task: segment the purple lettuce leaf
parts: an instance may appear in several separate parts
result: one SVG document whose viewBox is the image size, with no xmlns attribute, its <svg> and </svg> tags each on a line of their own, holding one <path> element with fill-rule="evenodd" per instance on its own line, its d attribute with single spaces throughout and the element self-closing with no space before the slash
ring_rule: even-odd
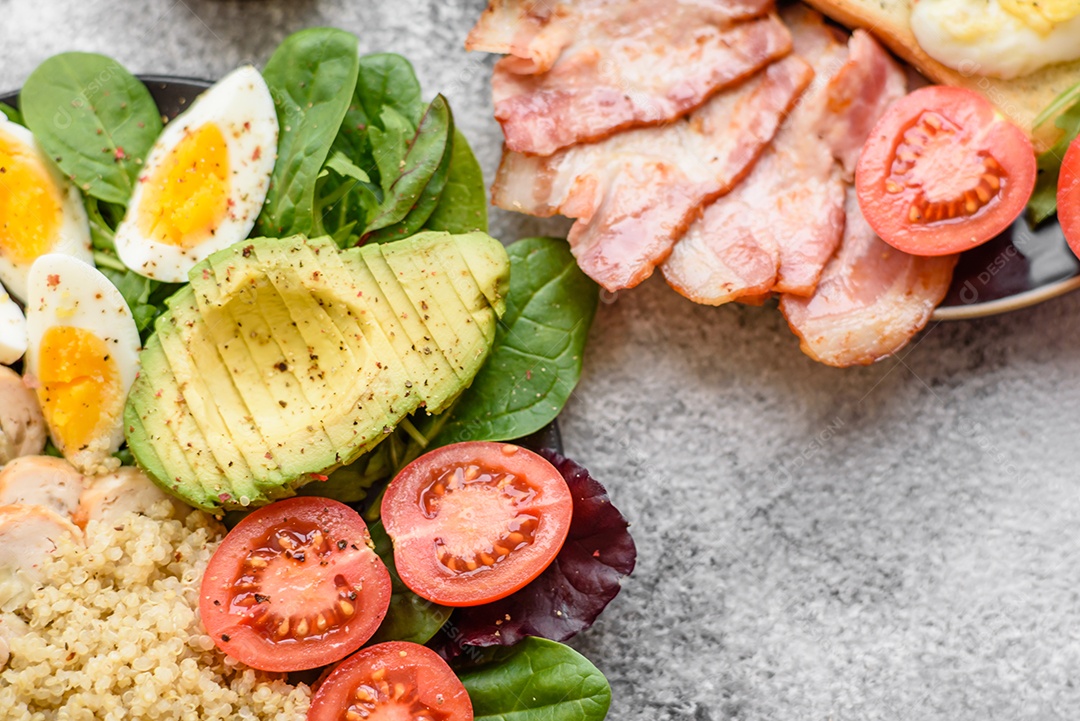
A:
<svg viewBox="0 0 1080 721">
<path fill-rule="evenodd" d="M 528 636 L 538 636 L 561 642 L 590 627 L 602 611 L 619 592 L 621 579 L 632 572 L 636 559 L 636 547 L 628 531 L 628 522 L 612 504 L 603 486 L 589 475 L 585 468 L 553 451 L 541 449 L 541 454 L 555 466 L 567 481 L 573 500 L 572 522 L 564 546 L 550 566 L 530 584 L 504 599 L 479 606 L 456 609 L 441 633 L 431 644 L 445 657 L 454 658 L 462 654 L 467 646 L 510 646 Z"/>
</svg>

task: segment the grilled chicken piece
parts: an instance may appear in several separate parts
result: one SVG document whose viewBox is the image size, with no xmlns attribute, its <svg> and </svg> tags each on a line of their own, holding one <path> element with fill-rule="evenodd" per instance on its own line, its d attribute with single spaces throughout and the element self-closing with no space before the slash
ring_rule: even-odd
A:
<svg viewBox="0 0 1080 721">
<path fill-rule="evenodd" d="M 770 15 L 732 24 L 732 19 L 746 12 L 761 16 L 769 10 L 770 2 L 755 2 L 733 7 L 722 0 L 680 0 L 635 2 L 620 0 L 605 2 L 580 2 L 546 7 L 542 27 L 532 14 L 520 24 L 524 34 L 537 30 L 528 43 L 518 34 L 509 42 L 482 42 L 487 24 L 503 25 L 506 13 L 485 14 L 471 37 L 468 47 L 520 52 L 499 60 L 493 72 L 492 85 L 496 119 L 501 123 L 508 147 L 519 153 L 546 155 L 573 144 L 598 140 L 630 127 L 664 123 L 689 113 L 718 91 L 739 82 L 791 51 L 791 36 L 777 17 Z M 520 11 L 527 3 L 514 3 Z"/>
<path fill-rule="evenodd" d="M 813 359 L 833 366 L 844 367 L 870 364 L 900 350 L 929 321 L 934 309 L 943 299 L 950 285 L 957 256 L 921 257 L 903 253 L 879 239 L 861 214 L 853 187 L 849 187 L 846 202 L 847 222 L 839 251 L 826 267 L 816 290 L 810 298 L 783 295 L 779 304 L 792 330 L 800 337 L 802 350 Z"/>
<path fill-rule="evenodd" d="M 812 77 L 812 69 L 800 59 L 791 55 L 739 86 L 718 94 L 687 118 L 661 127 L 639 129 L 619 134 L 593 144 L 573 146 L 548 157 L 528 156 L 510 151 L 504 154 L 492 193 L 495 206 L 544 217 L 560 213 L 577 220 L 567 237 L 579 265 L 588 275 L 610 291 L 633 287 L 649 276 L 657 263 L 663 261 L 702 205 L 729 191 L 745 176 Z"/>
<path fill-rule="evenodd" d="M 78 500 L 78 505 L 73 517 L 74 523 L 84 529 L 90 520 L 111 520 L 130 512 L 147 514 L 153 506 L 166 499 L 172 503 L 172 518 L 184 518 L 192 509 L 166 493 L 155 484 L 140 470 L 134 467 L 122 467 L 118 471 L 94 478 Z"/>
<path fill-rule="evenodd" d="M 84 477 L 64 459 L 47 456 L 23 456 L 11 462 L 0 471 L 0 505 L 33 505 L 44 506 L 63 516 L 70 516 L 77 507 L 84 485 Z"/>
<path fill-rule="evenodd" d="M 41 506 L 29 506 L 12 505 L 0 507 L 0 611 L 9 612 L 25 605 L 32 597 L 35 589 L 44 578 L 44 566 L 56 550 L 61 539 L 66 536 L 78 542 L 82 540 L 81 531 L 68 520 L 53 511 Z"/>
<path fill-rule="evenodd" d="M 854 166 L 864 139 L 881 111 L 879 106 L 888 104 L 904 94 L 903 76 L 890 58 L 870 36 L 858 30 L 849 41 L 825 24 L 821 15 L 800 5 L 786 9 L 782 17 L 793 33 L 796 53 L 814 66 L 815 79 L 745 182 L 709 206 L 678 243 L 663 266 L 664 277 L 678 292 L 699 303 L 718 305 L 735 300 L 753 301 L 770 292 L 810 295 L 814 290 L 823 269 L 839 245 L 844 227 L 845 168 Z"/>
<path fill-rule="evenodd" d="M 20 456 L 40 454 L 44 448 L 47 436 L 47 428 L 38 402 L 33 391 L 25 386 L 21 377 L 14 371 L 4 366 L 0 366 L 0 467 Z"/>
</svg>

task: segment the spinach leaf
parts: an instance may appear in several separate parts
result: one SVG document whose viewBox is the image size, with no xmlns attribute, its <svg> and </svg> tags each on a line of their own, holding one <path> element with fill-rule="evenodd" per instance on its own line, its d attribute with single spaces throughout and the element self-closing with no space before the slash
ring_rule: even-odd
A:
<svg viewBox="0 0 1080 721">
<path fill-rule="evenodd" d="M 0 112 L 9 120 L 16 123 L 21 124 L 24 122 L 21 114 L 17 109 L 4 103 L 0 103 Z"/>
<path fill-rule="evenodd" d="M 386 228 L 371 233 L 365 238 L 369 242 L 382 243 L 407 238 L 421 230 L 439 204 L 448 179 L 451 165 L 454 137 L 452 133 L 442 159 L 435 173 L 421 192 L 415 204 L 402 221 Z"/>
<path fill-rule="evenodd" d="M 1054 214 L 1057 209 L 1057 186 L 1062 160 L 1070 144 L 1080 133 L 1080 97 L 1073 104 L 1056 118 L 1055 125 L 1064 132 L 1054 146 L 1038 156 L 1037 162 L 1038 172 L 1035 188 L 1028 204 L 1029 217 L 1033 225 L 1039 224 Z"/>
<path fill-rule="evenodd" d="M 348 158 L 343 152 L 334 150 L 320 174 L 316 187 L 316 209 L 317 233 L 331 236 L 340 248 L 351 247 L 359 241 L 358 227 L 362 227 L 363 220 L 379 204 L 381 196 L 379 188 L 371 182 L 369 175 Z"/>
<path fill-rule="evenodd" d="M 604 675 L 584 657 L 569 647 L 546 639 L 530 638 L 496 655 L 493 661 L 475 669 L 458 674 L 472 701 L 475 721 L 603 721 L 611 703 L 611 689 Z"/>
<path fill-rule="evenodd" d="M 385 192 L 384 200 L 365 228 L 365 238 L 375 231 L 389 228 L 403 222 L 411 212 L 424 213 L 424 192 L 430 184 L 436 184 L 428 193 L 437 191 L 436 195 L 440 194 L 445 183 L 447 170 L 443 170 L 439 179 L 440 170 L 448 165 L 452 154 L 453 118 L 448 103 L 440 94 L 430 104 L 421 121 L 404 157 L 399 161 L 400 171 L 391 181 L 384 177 L 382 181 Z M 420 228 L 434 209 L 437 199 L 430 206 L 416 228 Z M 380 173 L 384 172 L 385 163 L 380 163 Z M 373 152 L 379 153 L 381 149 L 373 145 Z M 372 134 L 372 140 L 374 145 L 376 136 Z"/>
<path fill-rule="evenodd" d="M 315 193 L 317 179 L 348 109 L 359 68 L 358 41 L 352 33 L 330 28 L 311 28 L 293 34 L 284 40 L 271 57 L 263 73 L 275 102 L 279 123 L 278 155 L 265 205 L 256 225 L 257 234 L 279 237 L 295 233 L 310 235 L 318 232 Z"/>
<path fill-rule="evenodd" d="M 621 590 L 621 580 L 632 572 L 636 562 L 636 547 L 628 531 L 629 523 L 612 503 L 603 486 L 589 475 L 585 468 L 553 451 L 541 449 L 540 453 L 558 469 L 570 488 L 573 504 L 571 525 L 565 542 L 557 557 L 540 576 L 515 593 L 491 603 L 456 609 L 452 618 L 453 635 L 442 634 L 438 650 L 445 657 L 455 657 L 465 652 L 464 646 L 513 645 L 529 635 L 562 642 L 589 627 Z"/>
<path fill-rule="evenodd" d="M 491 353 L 470 387 L 455 406 L 430 445 L 435 446 L 466 440 L 508 440 L 533 433 L 554 419 L 565 404 L 580 378 L 584 348 L 598 302 L 598 286 L 579 269 L 565 241 L 551 238 L 526 238 L 508 247 L 511 264 L 511 278 L 506 311 L 499 325 Z"/>
<path fill-rule="evenodd" d="M 143 162 L 162 128 L 162 120 L 147 88 L 115 61 L 102 55 L 71 52 L 50 57 L 29 76 L 21 92 L 20 106 L 27 125 L 45 150 L 86 195 L 125 206 L 132 193 Z"/>
<path fill-rule="evenodd" d="M 424 227 L 429 230 L 443 231 L 460 234 L 478 230 L 486 232 L 488 228 L 488 202 L 481 168 L 464 135 L 460 131 L 455 130 L 448 178 L 438 203 Z"/>
<path fill-rule="evenodd" d="M 368 528 L 377 553 L 388 569 L 392 584 L 392 594 L 388 612 L 379 628 L 370 640 L 372 644 L 387 641 L 409 641 L 420 644 L 426 643 L 442 628 L 453 609 L 435 604 L 420 597 L 408 589 L 397 574 L 393 556 L 392 543 L 381 522 L 376 522 Z"/>
<path fill-rule="evenodd" d="M 424 108 L 421 98 L 421 88 L 412 66 L 407 59 L 397 54 L 387 53 L 366 55 L 361 61 L 360 72 L 357 80 L 355 96 L 359 112 L 369 119 L 365 124 L 369 124 L 371 118 L 377 118 L 383 108 L 392 108 L 410 121 L 414 127 L 419 124 Z"/>
<path fill-rule="evenodd" d="M 347 503 L 356 503 L 366 499 L 371 488 L 381 482 L 387 481 L 400 469 L 406 450 L 406 437 L 403 432 L 395 432 L 351 464 L 336 469 L 330 473 L 325 481 L 316 480 L 303 486 L 298 490 L 298 494 L 325 497 Z"/>
<path fill-rule="evenodd" d="M 390 108 L 408 121 L 412 130 L 418 125 L 424 108 L 421 98 L 421 88 L 410 63 L 404 58 L 395 54 L 374 54 L 360 58 L 358 75 L 351 103 L 334 144 L 334 149 L 343 153 L 359 163 L 371 161 L 372 154 L 366 132 L 370 126 L 382 127 L 380 118 L 384 108 Z"/>
<path fill-rule="evenodd" d="M 369 126 L 368 135 L 374 166 L 380 179 L 380 186 L 384 194 L 390 194 L 393 183 L 401 174 L 409 147 L 409 142 L 416 132 L 416 126 L 393 108 L 388 107 L 383 109 L 379 116 L 379 125 Z"/>
</svg>

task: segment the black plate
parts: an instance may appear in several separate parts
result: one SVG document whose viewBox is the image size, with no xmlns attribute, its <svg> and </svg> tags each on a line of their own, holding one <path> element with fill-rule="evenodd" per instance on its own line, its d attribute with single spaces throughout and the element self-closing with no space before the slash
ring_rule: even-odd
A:
<svg viewBox="0 0 1080 721">
<path fill-rule="evenodd" d="M 165 120 L 172 120 L 190 105 L 195 98 L 213 83 L 202 79 L 160 75 L 138 75 L 139 79 L 146 85 Z M 550 449 L 562 453 L 563 446 L 557 420 L 553 420 L 550 424 L 536 432 L 518 441 L 522 445 L 533 450 Z M 0 95 L 0 102 L 18 108 L 18 90 Z"/>
</svg>

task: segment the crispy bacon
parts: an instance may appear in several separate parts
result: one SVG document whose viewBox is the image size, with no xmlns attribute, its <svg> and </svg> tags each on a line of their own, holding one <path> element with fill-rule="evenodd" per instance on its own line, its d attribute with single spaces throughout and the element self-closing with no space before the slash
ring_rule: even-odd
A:
<svg viewBox="0 0 1080 721">
<path fill-rule="evenodd" d="M 864 139 L 886 106 L 904 94 L 904 76 L 873 38 L 858 30 L 847 45 L 817 12 L 796 5 L 784 12 L 783 19 L 792 31 L 797 54 L 814 65 L 816 78 L 746 181 L 708 207 L 674 248 L 662 270 L 674 289 L 696 302 L 717 305 L 735 300 L 746 302 L 768 292 L 808 295 L 813 293 L 823 269 L 841 241 L 844 224 L 845 173 L 841 168 L 855 164 Z"/>
<path fill-rule="evenodd" d="M 689 113 L 719 90 L 737 83 L 791 51 L 791 35 L 775 15 L 767 15 L 772 0 L 645 0 L 582 0 L 552 4 L 494 0 L 470 35 L 466 47 L 510 54 L 496 64 L 492 80 L 496 117 L 502 125 L 508 148 L 521 153 L 546 155 L 573 144 L 601 139 L 619 130 L 637 126 L 659 124 Z"/>
<path fill-rule="evenodd" d="M 568 237 L 581 269 L 610 291 L 633 287 L 649 276 L 656 264 L 664 259 L 703 203 L 731 190 L 746 174 L 775 133 L 780 122 L 811 79 L 812 69 L 802 60 L 791 55 L 737 87 L 717 95 L 689 117 L 661 127 L 637 129 L 616 135 L 598 143 L 572 146 L 547 157 L 528 156 L 510 151 L 505 152 L 492 193 L 495 206 L 541 216 L 559 213 L 577 219 Z"/>
<path fill-rule="evenodd" d="M 853 187 L 849 187 L 846 201 L 847 221 L 840 250 L 826 267 L 814 295 L 808 298 L 783 295 L 779 305 L 791 328 L 800 338 L 802 351 L 817 361 L 840 367 L 870 364 L 900 350 L 929 320 L 934 309 L 943 299 L 949 287 L 958 256 L 922 257 L 909 255 L 893 248 L 877 237 L 861 214 Z"/>
</svg>

